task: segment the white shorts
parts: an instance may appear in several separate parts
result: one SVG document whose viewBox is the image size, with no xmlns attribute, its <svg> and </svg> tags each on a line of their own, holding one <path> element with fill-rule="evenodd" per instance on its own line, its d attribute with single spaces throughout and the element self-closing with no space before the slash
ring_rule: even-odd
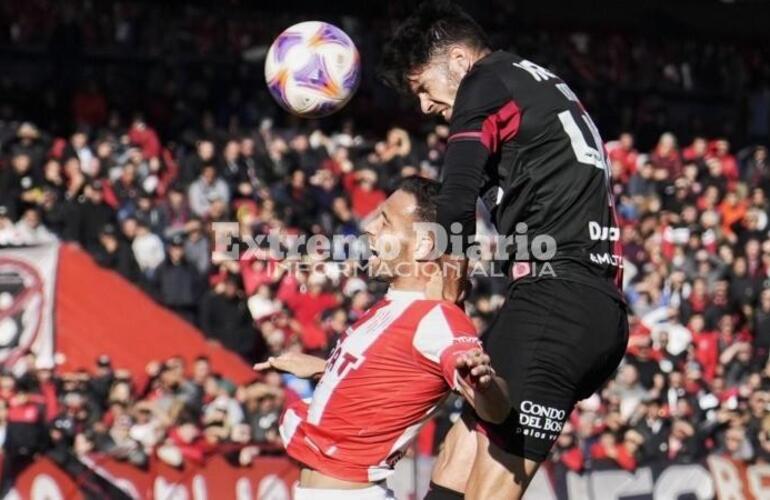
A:
<svg viewBox="0 0 770 500">
<path fill-rule="evenodd" d="M 329 489 L 307 488 L 301 487 L 297 485 L 294 489 L 294 500 L 395 500 L 394 493 L 383 484 L 360 489 Z"/>
</svg>

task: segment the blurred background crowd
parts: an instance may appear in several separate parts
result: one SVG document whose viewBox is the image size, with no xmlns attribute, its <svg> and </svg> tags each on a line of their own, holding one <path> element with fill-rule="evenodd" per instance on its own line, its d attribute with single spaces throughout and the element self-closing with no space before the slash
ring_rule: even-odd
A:
<svg viewBox="0 0 770 500">
<path fill-rule="evenodd" d="M 0 4 L 0 60 L 9 67 L 0 77 L 0 245 L 32 245 L 57 240 L 79 244 L 101 265 L 123 275 L 156 300 L 250 363 L 290 349 L 324 356 L 340 333 L 383 294 L 383 285 L 332 264 L 300 272 L 287 272 L 265 246 L 238 260 L 221 259 L 213 249 L 212 222 L 238 221 L 243 238 L 277 232 L 288 244 L 299 235 L 359 235 L 362 220 L 393 190 L 401 176 L 439 176 L 448 127 L 418 117 L 416 103 L 401 99 L 376 83 L 372 64 L 390 18 L 406 9 L 401 1 L 388 6 L 388 16 L 342 16 L 334 20 L 356 40 L 366 64 L 360 93 L 341 114 L 321 122 L 293 120 L 275 106 L 265 90 L 260 59 L 273 36 L 299 18 L 285 13 L 270 15 L 233 0 L 215 13 L 200 3 L 112 2 L 25 0 Z M 648 463 L 690 463 L 715 452 L 749 463 L 770 462 L 770 167 L 766 147 L 770 139 L 770 62 L 765 45 L 734 37 L 722 42 L 600 30 L 535 29 L 537 15 L 523 16 L 523 30 L 510 30 L 500 21 L 521 15 L 506 2 L 487 2 L 497 16 L 479 15 L 497 46 L 512 48 L 561 75 L 581 98 L 606 138 L 624 247 L 625 294 L 630 305 L 632 332 L 627 358 L 604 390 L 581 403 L 557 442 L 551 461 L 571 471 L 617 466 L 629 470 Z M 126 373 L 104 356 L 78 373 L 61 373 L 30 355 L 17 371 L 0 374 L 0 436 L 7 459 L 42 452 L 64 457 L 98 451 L 143 467 L 151 454 L 176 467 L 220 452 L 242 466 L 261 454 L 282 452 L 275 425 L 285 401 L 312 394 L 311 383 L 271 372 L 247 387 L 222 379 L 203 353 L 192 365 L 175 358 L 150 363 L 145 373 Z M 502 303 L 506 280 L 477 276 L 466 308 L 481 331 Z M 418 453 L 432 455 L 460 409 L 454 400 L 421 438 Z M 492 232 L 486 213 L 479 208 L 479 232 Z M 661 13 L 660 25 L 672 30 L 678 25 Z"/>
</svg>

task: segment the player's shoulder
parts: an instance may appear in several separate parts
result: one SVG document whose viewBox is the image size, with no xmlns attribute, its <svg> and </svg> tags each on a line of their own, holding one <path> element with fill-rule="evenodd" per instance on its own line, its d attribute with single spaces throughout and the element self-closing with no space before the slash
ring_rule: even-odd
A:
<svg viewBox="0 0 770 500">
<path fill-rule="evenodd" d="M 443 328 L 453 332 L 461 332 L 476 335 L 475 327 L 472 321 L 461 307 L 456 304 L 449 301 L 426 299 L 422 301 L 422 308 L 424 312 L 420 319 L 420 323 L 430 324 L 434 328 Z"/>
<path fill-rule="evenodd" d="M 508 67 L 519 58 L 509 53 L 501 51 L 497 51 L 488 55 L 476 63 L 464 77 L 459 85 L 456 101 L 456 107 L 468 106 L 472 107 L 490 101 L 509 97 L 507 88 L 503 82 L 504 74 L 504 69 Z"/>
</svg>

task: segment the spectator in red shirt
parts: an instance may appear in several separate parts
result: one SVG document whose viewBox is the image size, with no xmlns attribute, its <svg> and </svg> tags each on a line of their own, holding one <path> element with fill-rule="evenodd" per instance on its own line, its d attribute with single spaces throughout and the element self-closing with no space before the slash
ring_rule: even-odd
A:
<svg viewBox="0 0 770 500">
<path fill-rule="evenodd" d="M 707 158 L 716 158 L 720 160 L 722 167 L 722 173 L 731 182 L 737 181 L 739 176 L 739 171 L 737 162 L 734 156 L 729 152 L 730 146 L 729 142 L 725 139 L 719 139 L 714 141 L 709 149 L 711 150 Z"/>
<path fill-rule="evenodd" d="M 578 445 L 573 424 L 568 420 L 564 425 L 549 458 L 552 462 L 564 466 L 569 470 L 580 473 L 583 469 L 585 460 L 583 452 Z"/>
<path fill-rule="evenodd" d="M 620 179 L 627 180 L 636 172 L 638 157 L 638 152 L 634 147 L 634 138 L 631 133 L 625 132 L 620 135 L 617 141 L 613 141 L 607 144 L 607 148 L 609 160 L 613 163 L 618 163 L 622 166 Z"/>
<path fill-rule="evenodd" d="M 128 137 L 131 143 L 139 147 L 145 160 L 155 158 L 159 158 L 161 153 L 161 143 L 155 130 L 148 126 L 141 116 L 137 116 L 133 121 L 128 132 Z"/>
<path fill-rule="evenodd" d="M 719 361 L 719 334 L 714 331 L 709 331 L 705 330 L 705 322 L 702 314 L 694 314 L 690 319 L 688 327 L 692 335 L 692 340 L 694 348 L 694 358 L 703 368 L 703 376 L 706 381 L 711 382 L 716 374 Z"/>
<path fill-rule="evenodd" d="M 708 143 L 704 137 L 695 137 L 690 145 L 684 149 L 682 154 L 684 161 L 689 162 L 702 163 L 708 153 Z"/>
<path fill-rule="evenodd" d="M 384 192 L 376 187 L 378 177 L 375 171 L 370 169 L 365 169 L 347 173 L 343 179 L 344 186 L 351 198 L 352 209 L 356 216 L 360 218 L 364 218 L 381 204 L 385 200 L 386 196 Z"/>
<path fill-rule="evenodd" d="M 281 284 L 277 296 L 293 313 L 302 328 L 301 337 L 302 343 L 306 351 L 315 352 L 323 351 L 327 346 L 328 339 L 320 323 L 320 316 L 323 311 L 335 307 L 339 304 L 339 300 L 335 294 L 324 291 L 326 281 L 323 275 L 315 273 L 308 276 L 300 276 L 301 281 L 293 276 L 286 276 Z"/>
<path fill-rule="evenodd" d="M 637 464 L 634 454 L 636 450 L 632 441 L 628 442 L 618 443 L 614 433 L 610 431 L 604 431 L 600 436 L 598 441 L 591 446 L 590 451 L 590 455 L 593 461 L 597 464 L 611 467 L 620 467 L 631 472 L 636 468 Z"/>
</svg>

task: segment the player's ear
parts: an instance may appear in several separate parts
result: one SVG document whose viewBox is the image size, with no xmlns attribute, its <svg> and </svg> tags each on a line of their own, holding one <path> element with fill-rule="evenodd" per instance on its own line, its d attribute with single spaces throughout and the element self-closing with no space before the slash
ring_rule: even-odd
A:
<svg viewBox="0 0 770 500">
<path fill-rule="evenodd" d="M 417 231 L 417 240 L 415 248 L 415 261 L 426 261 L 435 259 L 434 250 L 434 239 L 430 233 L 425 231 Z"/>
<path fill-rule="evenodd" d="M 471 66 L 471 60 L 468 48 L 462 45 L 454 45 L 449 48 L 448 54 L 449 60 L 449 65 L 452 70 L 463 75 L 469 71 Z"/>
</svg>

